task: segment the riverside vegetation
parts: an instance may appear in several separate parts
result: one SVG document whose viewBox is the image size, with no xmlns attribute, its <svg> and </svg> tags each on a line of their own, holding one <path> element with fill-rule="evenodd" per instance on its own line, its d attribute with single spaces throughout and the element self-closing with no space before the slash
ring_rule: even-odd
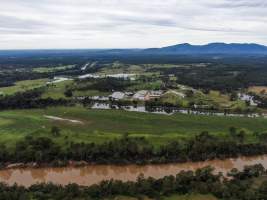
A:
<svg viewBox="0 0 267 200">
<path fill-rule="evenodd" d="M 152 145 L 144 138 L 130 138 L 126 135 L 121 139 L 116 139 L 102 144 L 88 143 L 90 144 L 80 143 L 72 143 L 68 148 L 64 149 L 56 144 L 51 139 L 44 137 L 35 137 L 27 136 L 24 140 L 17 142 L 17 143 L 13 152 L 8 151 L 4 145 L 1 146 L 0 153 L 0 160 L 2 164 L 7 163 L 22 163 L 36 162 L 40 164 L 52 163 L 52 165 L 58 166 L 62 166 L 67 164 L 69 160 L 80 161 L 86 161 L 89 163 L 95 163 L 108 164 L 112 163 L 119 164 L 135 163 L 139 164 L 154 163 L 186 162 L 189 161 L 203 161 L 217 158 L 221 159 L 233 157 L 258 155 L 267 153 L 267 145 L 264 143 L 253 143 L 249 144 L 243 143 L 245 137 L 242 132 L 237 134 L 232 127 L 231 132 L 233 138 L 226 140 L 211 135 L 207 132 L 204 132 L 191 139 L 182 142 L 171 142 L 166 145 L 159 146 L 156 148 Z M 59 134 L 59 130 L 55 127 L 53 131 L 55 135 Z"/>
</svg>

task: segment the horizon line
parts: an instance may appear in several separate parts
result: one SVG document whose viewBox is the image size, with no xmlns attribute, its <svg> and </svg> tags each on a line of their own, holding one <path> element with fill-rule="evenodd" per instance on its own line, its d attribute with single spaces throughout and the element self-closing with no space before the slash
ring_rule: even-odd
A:
<svg viewBox="0 0 267 200">
<path fill-rule="evenodd" d="M 132 47 L 126 48 L 104 48 L 82 48 L 43 48 L 29 48 L 5 49 L 0 49 L 0 51 L 40 51 L 59 50 L 100 50 L 98 51 L 105 50 L 138 50 L 151 49 L 155 49 L 167 47 L 174 46 L 183 45 L 200 46 L 204 46 L 212 44 L 223 44 L 230 45 L 234 44 L 249 45 L 258 45 L 267 47 L 267 45 L 258 43 L 250 42 L 246 42 L 242 43 L 234 42 L 229 43 L 223 42 L 213 42 L 201 44 L 186 43 L 186 42 L 184 43 L 179 43 L 171 45 L 168 45 L 160 47 L 155 47 L 137 48 L 130 48 Z"/>
</svg>

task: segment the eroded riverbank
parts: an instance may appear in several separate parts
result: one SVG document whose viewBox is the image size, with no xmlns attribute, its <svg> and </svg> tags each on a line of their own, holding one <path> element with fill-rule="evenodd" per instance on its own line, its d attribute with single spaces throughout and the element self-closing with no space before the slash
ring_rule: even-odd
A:
<svg viewBox="0 0 267 200">
<path fill-rule="evenodd" d="M 57 184 L 66 185 L 70 183 L 74 183 L 85 186 L 89 186 L 100 182 L 104 180 L 108 180 L 113 179 L 125 181 L 135 181 L 140 174 L 144 174 L 145 177 L 161 178 L 168 175 L 175 175 L 183 170 L 195 170 L 209 165 L 215 168 L 215 172 L 222 172 L 225 174 L 229 171 L 234 168 L 241 170 L 247 165 L 261 164 L 267 169 L 267 155 L 264 156 L 242 157 L 236 159 L 216 160 L 201 162 L 192 162 L 176 164 L 145 165 L 144 166 L 134 165 L 119 166 L 113 165 L 90 165 L 78 167 L 71 166 L 59 168 L 30 168 L 8 169 L 0 170 L 0 182 L 4 182 L 10 185 L 16 183 L 27 187 L 33 184 L 45 182 L 50 182 Z"/>
</svg>

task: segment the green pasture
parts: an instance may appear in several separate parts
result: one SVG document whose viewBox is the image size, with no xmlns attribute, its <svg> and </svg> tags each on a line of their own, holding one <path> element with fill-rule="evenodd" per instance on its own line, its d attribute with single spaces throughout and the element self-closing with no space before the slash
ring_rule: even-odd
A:
<svg viewBox="0 0 267 200">
<path fill-rule="evenodd" d="M 44 73 L 48 73 L 60 71 L 71 69 L 75 67 L 75 65 L 68 65 L 64 66 L 50 67 L 41 67 L 35 68 L 34 67 L 33 72 Z"/>
<path fill-rule="evenodd" d="M 192 194 L 188 194 L 186 195 L 175 195 L 168 197 L 164 197 L 163 200 L 216 200 L 218 199 L 211 195 L 204 195 Z"/>
<path fill-rule="evenodd" d="M 49 84 L 46 88 L 45 92 L 42 94 L 42 98 L 49 98 L 49 97 L 54 99 L 65 98 L 66 98 L 64 92 L 66 91 L 66 87 L 67 85 L 71 85 L 73 82 L 72 80 L 69 80 L 60 82 L 57 83 Z"/>
<path fill-rule="evenodd" d="M 211 195 L 210 195 L 190 194 L 186 194 L 188 195 L 173 195 L 166 197 L 162 197 L 159 199 L 166 200 L 216 200 L 218 199 Z M 139 198 L 123 196 L 118 196 L 111 199 L 105 199 L 108 200 L 136 200 L 141 198 Z M 155 200 L 147 197 L 142 197 L 143 200 Z"/>
<path fill-rule="evenodd" d="M 3 95 L 11 95 L 17 92 L 21 92 L 29 90 L 40 87 L 45 86 L 45 85 L 48 80 L 49 79 L 35 79 L 37 80 L 32 80 L 20 81 L 16 82 L 14 86 L 6 87 L 4 87 L 0 88 L 0 93 L 3 93 Z"/>
<path fill-rule="evenodd" d="M 267 131 L 267 120 L 262 118 L 253 119 L 249 118 L 233 117 L 202 116 L 178 114 L 169 116 L 165 115 L 131 112 L 115 110 L 91 110 L 80 107 L 57 107 L 55 108 L 24 110 L 4 111 L 0 112 L 0 142 L 12 147 L 17 141 L 28 135 L 36 136 L 45 136 L 50 137 L 56 141 L 60 145 L 65 146 L 72 142 L 83 142 L 88 143 L 92 142 L 99 143 L 121 137 L 123 134 L 128 133 L 130 137 L 145 137 L 155 145 L 164 144 L 170 141 L 189 138 L 203 131 L 208 131 L 213 134 L 223 137 L 229 137 L 228 128 L 233 126 L 246 131 L 248 136 L 246 141 L 253 142 L 255 141 L 254 131 L 261 133 Z M 61 129 L 61 133 L 59 137 L 54 137 L 50 131 L 52 126 L 56 126 Z M 63 118 L 63 121 L 50 119 L 45 116 L 51 116 Z M 74 123 L 67 120 L 77 120 L 81 123 Z"/>
</svg>

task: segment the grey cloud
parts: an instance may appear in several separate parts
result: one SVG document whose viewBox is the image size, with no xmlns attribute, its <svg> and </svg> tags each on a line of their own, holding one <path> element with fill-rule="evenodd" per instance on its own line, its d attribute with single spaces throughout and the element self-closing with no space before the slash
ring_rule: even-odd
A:
<svg viewBox="0 0 267 200">
<path fill-rule="evenodd" d="M 29 41 L 34 44 L 32 41 L 36 38 L 40 39 L 40 45 L 53 44 L 56 40 L 61 44 L 68 44 L 67 39 L 81 41 L 90 41 L 97 45 L 102 46 L 104 37 L 107 44 L 121 45 L 113 38 L 119 38 L 122 40 L 129 41 L 129 44 L 135 46 L 137 41 L 142 37 L 148 40 L 139 45 L 154 46 L 155 41 L 165 41 L 164 34 L 171 35 L 170 41 L 181 40 L 182 42 L 199 41 L 199 43 L 210 40 L 222 40 L 226 42 L 230 40 L 237 40 L 244 38 L 254 41 L 262 41 L 262 35 L 267 34 L 267 15 L 266 10 L 267 4 L 267 0 L 163 0 L 146 1 L 142 0 L 77 0 L 73 1 L 67 0 L 10 0 L 0 2 L 0 34 L 7 38 L 16 39 L 17 41 L 15 45 L 22 46 Z M 0 42 L 4 40 L 0 38 Z"/>
<path fill-rule="evenodd" d="M 155 17 L 139 16 L 136 15 L 132 16 L 109 16 L 109 19 L 111 19 L 115 22 L 126 24 L 136 23 L 137 24 L 147 24 L 161 26 L 175 26 L 176 24 L 175 20 L 169 19 L 164 19 L 159 17 Z"/>
<path fill-rule="evenodd" d="M 267 7 L 267 2 L 264 0 L 224 0 L 217 3 L 210 3 L 208 4 L 214 7 L 221 8 L 237 8 L 241 7 L 254 8 L 262 8 Z"/>
<path fill-rule="evenodd" d="M 39 29 L 47 25 L 46 23 L 33 20 L 29 20 L 21 19 L 14 17 L 4 16 L 0 14 L 0 28 L 6 28 L 23 29 Z"/>
</svg>

